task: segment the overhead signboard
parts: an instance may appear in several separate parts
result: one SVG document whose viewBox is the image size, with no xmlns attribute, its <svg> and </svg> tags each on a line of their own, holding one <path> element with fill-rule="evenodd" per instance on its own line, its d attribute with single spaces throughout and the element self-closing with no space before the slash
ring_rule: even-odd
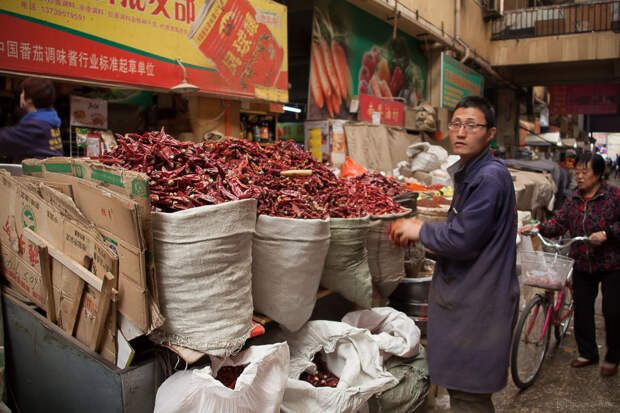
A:
<svg viewBox="0 0 620 413">
<path fill-rule="evenodd" d="M 0 2 L 0 69 L 37 74 L 169 89 L 185 81 L 207 93 L 262 99 L 279 102 L 288 102 L 287 16 L 286 7 L 269 0 L 68 0 L 9 0 Z M 179 60 L 187 70 L 185 79 Z"/>
<path fill-rule="evenodd" d="M 471 95 L 481 95 L 484 90 L 484 77 L 480 74 L 462 63 L 449 56 L 445 52 L 441 54 L 441 107 L 452 110 L 461 98 Z"/>
<path fill-rule="evenodd" d="M 426 59 L 420 48 L 420 41 L 401 31 L 394 32 L 394 26 L 345 1 L 315 0 L 314 7 L 307 113 L 307 120 L 322 120 L 330 118 L 348 119 L 355 110 L 350 107 L 358 100 L 353 97 L 371 96 L 373 101 L 384 100 L 398 101 L 413 106 L 426 98 L 426 76 L 427 68 Z M 383 115 L 381 123 L 388 118 Z"/>
<path fill-rule="evenodd" d="M 552 86 L 549 89 L 551 99 L 550 104 L 550 112 L 553 114 L 616 114 L 618 109 L 618 84 L 590 84 L 586 85 Z"/>
</svg>

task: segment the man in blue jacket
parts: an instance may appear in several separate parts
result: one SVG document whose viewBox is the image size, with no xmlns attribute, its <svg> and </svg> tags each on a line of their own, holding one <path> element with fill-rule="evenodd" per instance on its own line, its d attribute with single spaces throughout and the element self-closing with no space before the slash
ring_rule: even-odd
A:
<svg viewBox="0 0 620 413">
<path fill-rule="evenodd" d="M 0 154 L 11 157 L 14 163 L 19 163 L 26 158 L 45 158 L 53 156 L 63 156 L 62 142 L 59 128 L 61 123 L 56 111 L 52 107 L 55 101 L 55 91 L 53 83 L 49 79 L 35 78 L 28 78 L 23 81 L 20 97 L 20 105 L 27 113 L 15 127 L 0 128 Z"/>
<path fill-rule="evenodd" d="M 448 389 L 453 412 L 494 412 L 491 395 L 506 386 L 512 330 L 518 314 L 519 286 L 515 269 L 517 217 L 514 189 L 511 177 L 505 166 L 491 154 L 488 147 L 496 132 L 494 109 L 484 97 L 467 96 L 458 103 L 448 128 L 454 154 L 460 155 L 460 161 L 448 169 L 455 186 L 453 199 L 446 223 L 423 222 L 415 218 L 396 221 L 390 233 L 391 240 L 402 245 L 419 240 L 438 256 L 429 296 L 428 358 L 431 381 Z"/>
</svg>

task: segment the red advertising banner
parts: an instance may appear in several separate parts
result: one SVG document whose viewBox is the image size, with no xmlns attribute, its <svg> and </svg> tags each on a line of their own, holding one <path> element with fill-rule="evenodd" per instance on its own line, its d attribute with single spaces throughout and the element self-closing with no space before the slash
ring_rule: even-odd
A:
<svg viewBox="0 0 620 413">
<path fill-rule="evenodd" d="M 0 1 L 0 69 L 28 73 L 168 89 L 185 81 L 198 87 L 201 92 L 281 102 L 288 102 L 287 29 L 286 7 L 269 0 L 105 0 L 17 0 L 13 1 Z M 188 73 L 184 80 L 180 60 Z"/>
<path fill-rule="evenodd" d="M 404 123 L 404 104 L 401 102 L 369 95 L 360 95 L 359 120 L 371 122 L 373 121 L 373 113 L 376 112 L 380 115 L 380 123 L 386 125 L 403 127 Z"/>
<path fill-rule="evenodd" d="M 616 114 L 618 107 L 618 84 L 591 84 L 589 85 L 553 86 L 549 88 L 551 100 L 549 109 L 551 114 Z"/>
</svg>

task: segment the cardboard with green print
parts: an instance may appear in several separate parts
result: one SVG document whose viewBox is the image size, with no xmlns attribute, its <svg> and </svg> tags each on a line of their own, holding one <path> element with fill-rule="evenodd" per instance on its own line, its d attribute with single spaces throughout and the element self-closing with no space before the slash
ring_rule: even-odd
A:
<svg viewBox="0 0 620 413">
<path fill-rule="evenodd" d="M 91 182 L 84 180 L 79 180 L 73 186 L 73 195 L 76 205 L 82 212 L 97 228 L 101 228 L 114 234 L 134 247 L 141 249 L 146 247 L 142 234 L 141 222 L 138 213 L 138 204 L 123 194 L 116 193 Z"/>
</svg>

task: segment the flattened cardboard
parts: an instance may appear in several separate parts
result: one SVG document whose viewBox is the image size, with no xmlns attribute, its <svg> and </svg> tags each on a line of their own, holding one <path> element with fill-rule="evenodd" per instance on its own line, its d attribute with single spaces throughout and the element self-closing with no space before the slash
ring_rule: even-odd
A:
<svg viewBox="0 0 620 413">
<path fill-rule="evenodd" d="M 95 333 L 95 326 L 97 314 L 97 302 L 99 293 L 90 286 L 86 286 L 83 294 L 79 316 L 76 329 L 75 337 L 82 342 L 88 345 L 92 337 Z M 100 353 L 105 359 L 116 364 L 116 309 L 113 302 L 108 312 Z"/>
<path fill-rule="evenodd" d="M 54 295 L 57 320 L 57 324 L 70 335 L 74 335 L 74 329 L 77 319 L 83 289 L 85 284 L 83 280 L 77 276 L 70 270 L 57 260 L 52 260 L 52 282 L 54 291 Z"/>
<path fill-rule="evenodd" d="M 131 200 L 125 199 L 115 193 L 87 182 L 79 182 L 72 186 L 75 202 L 79 209 L 83 212 L 86 217 L 98 227 L 113 233 L 131 245 L 138 248 L 143 248 L 144 246 L 137 209 L 137 203 Z"/>
<path fill-rule="evenodd" d="M 150 319 L 148 294 L 147 290 L 136 285 L 130 279 L 123 277 L 119 277 L 119 281 L 118 310 L 138 328 L 145 332 L 149 331 L 150 323 Z"/>
<path fill-rule="evenodd" d="M 14 178 L 11 177 L 9 173 L 0 169 L 0 241 L 10 245 L 16 241 L 17 235 L 15 231 L 15 201 L 17 184 Z"/>
<path fill-rule="evenodd" d="M 99 232 L 103 235 L 103 239 L 107 246 L 118 255 L 119 263 L 119 278 L 130 278 L 137 286 L 144 288 L 147 286 L 146 281 L 145 251 L 132 246 L 127 243 L 112 233 L 98 227 Z"/>
<path fill-rule="evenodd" d="M 6 279 L 10 285 L 31 299 L 38 306 L 47 311 L 48 307 L 47 302 L 47 290 L 43 282 L 40 267 L 36 268 L 26 261 L 17 253 L 11 250 L 9 246 L 3 242 L 0 247 L 2 258 L 2 268 Z"/>
</svg>

